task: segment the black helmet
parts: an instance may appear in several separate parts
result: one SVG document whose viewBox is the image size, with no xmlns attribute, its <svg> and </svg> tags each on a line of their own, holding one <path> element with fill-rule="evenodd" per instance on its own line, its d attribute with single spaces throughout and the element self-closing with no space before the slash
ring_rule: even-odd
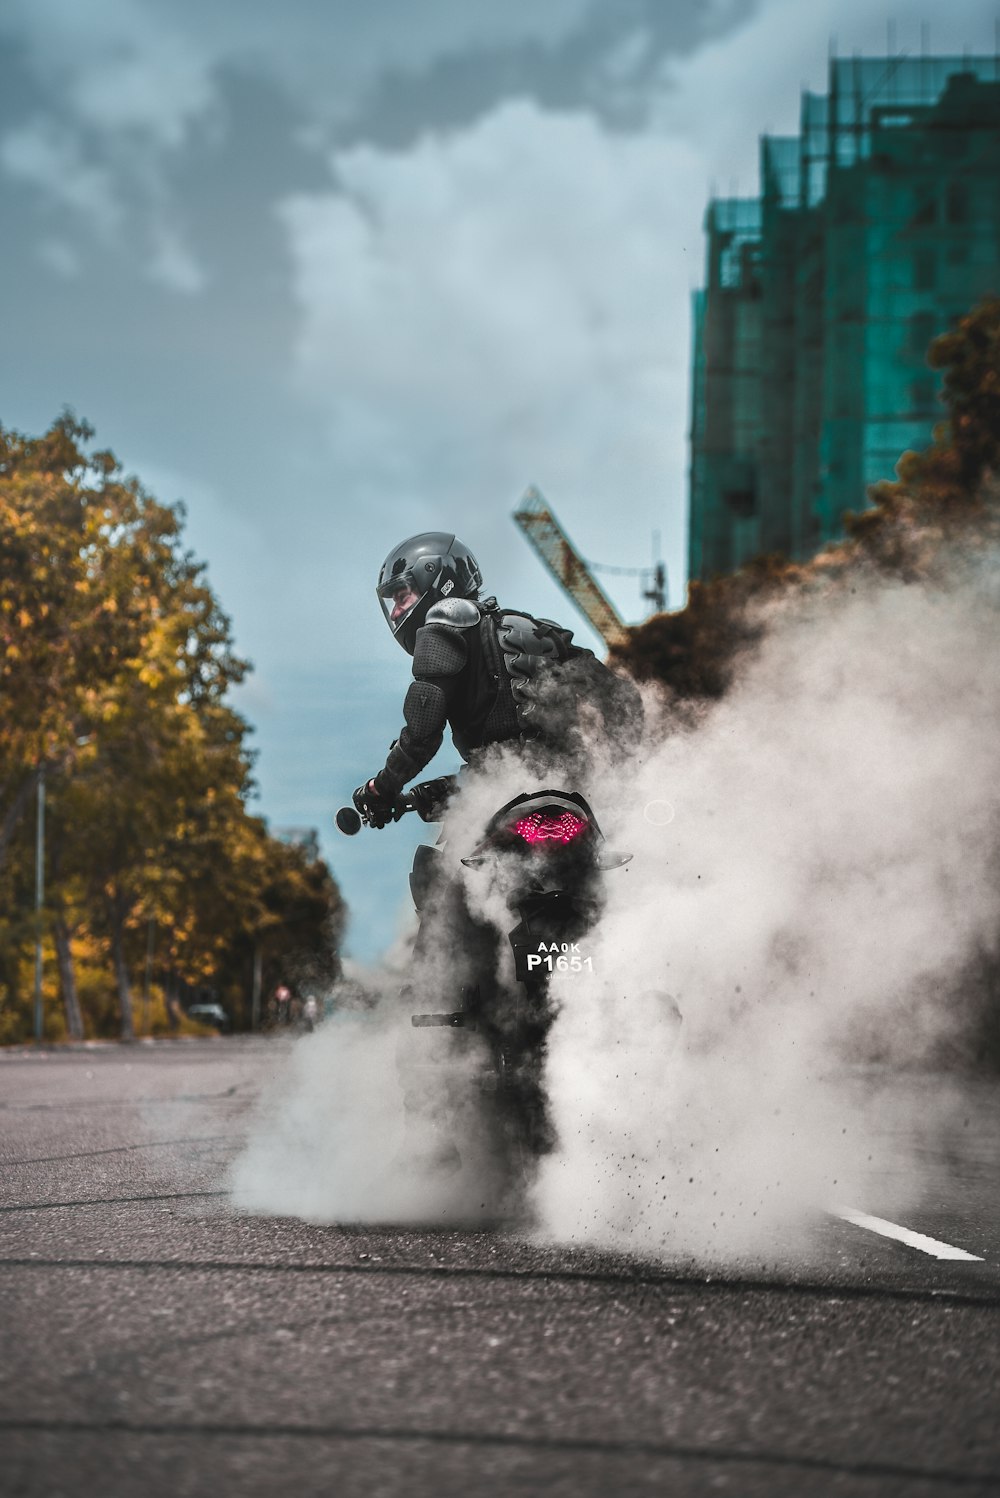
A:
<svg viewBox="0 0 1000 1498">
<path fill-rule="evenodd" d="M 446 597 L 477 598 L 482 584 L 481 571 L 472 553 L 454 534 L 430 532 L 411 537 L 390 551 L 380 571 L 377 589 L 378 598 L 394 636 L 412 656 L 414 650 L 416 631 L 423 623 L 432 604 Z"/>
</svg>

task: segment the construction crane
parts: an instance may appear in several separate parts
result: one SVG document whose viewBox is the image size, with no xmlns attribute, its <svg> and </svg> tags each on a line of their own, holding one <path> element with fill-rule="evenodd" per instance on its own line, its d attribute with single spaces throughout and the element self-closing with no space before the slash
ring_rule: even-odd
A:
<svg viewBox="0 0 1000 1498">
<path fill-rule="evenodd" d="M 641 596 L 652 605 L 652 613 L 661 613 L 666 610 L 668 595 L 666 566 L 662 560 L 655 560 L 651 567 L 623 567 L 597 563 L 592 561 L 588 565 L 591 571 L 625 576 L 638 577 L 647 585 L 643 587 Z M 653 544 L 654 558 L 659 553 L 659 531 L 653 533 Z"/>
<path fill-rule="evenodd" d="M 538 489 L 530 485 L 512 517 L 556 581 L 561 585 L 593 628 L 609 647 L 626 643 L 628 630 L 613 605 L 601 589 Z"/>
<path fill-rule="evenodd" d="M 665 563 L 661 560 L 656 562 L 651 574 L 643 570 L 645 576 L 649 576 L 651 580 L 648 587 L 643 590 L 642 595 L 652 606 L 652 612 L 661 613 L 665 611 L 667 606 L 667 576 Z"/>
</svg>

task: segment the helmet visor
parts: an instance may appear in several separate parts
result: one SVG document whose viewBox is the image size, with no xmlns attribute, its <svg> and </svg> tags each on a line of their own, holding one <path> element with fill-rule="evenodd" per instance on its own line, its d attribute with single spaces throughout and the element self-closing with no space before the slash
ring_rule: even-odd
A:
<svg viewBox="0 0 1000 1498">
<path fill-rule="evenodd" d="M 422 595 L 415 584 L 412 572 L 408 571 L 399 575 L 377 589 L 379 600 L 391 629 L 396 633 L 418 603 Z"/>
</svg>

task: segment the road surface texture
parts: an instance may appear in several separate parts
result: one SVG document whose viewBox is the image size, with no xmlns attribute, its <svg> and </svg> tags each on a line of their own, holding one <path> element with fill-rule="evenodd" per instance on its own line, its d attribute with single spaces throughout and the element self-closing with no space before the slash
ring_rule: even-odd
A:
<svg viewBox="0 0 1000 1498">
<path fill-rule="evenodd" d="M 902 1243 L 870 1221 L 818 1220 L 807 1256 L 722 1272 L 540 1245 L 502 1228 L 464 1232 L 328 1226 L 238 1215 L 226 1200 L 225 1169 L 244 1136 L 256 1094 L 281 1055 L 281 1043 L 234 1039 L 4 1055 L 0 1061 L 3 1197 L 0 1206 L 0 1491 L 23 1496 L 310 1495 L 640 1494 L 829 1495 L 982 1495 L 1000 1493 L 1000 1161 L 996 1088 L 985 1080 L 971 1086 L 966 1144 L 932 1163 L 926 1206 L 900 1226 L 923 1237 Z M 928 1242 L 973 1256 L 939 1259 Z"/>
</svg>

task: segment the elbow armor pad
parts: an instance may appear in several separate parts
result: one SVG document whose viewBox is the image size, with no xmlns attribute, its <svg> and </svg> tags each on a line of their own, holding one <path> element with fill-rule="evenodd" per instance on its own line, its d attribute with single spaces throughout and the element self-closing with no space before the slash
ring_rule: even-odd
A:
<svg viewBox="0 0 1000 1498">
<path fill-rule="evenodd" d="M 403 714 L 411 742 L 415 745 L 434 740 L 440 740 L 447 722 L 447 705 L 444 692 L 439 686 L 429 681 L 414 680 L 409 687 L 404 701 Z"/>
<path fill-rule="evenodd" d="M 384 770 L 374 779 L 379 792 L 390 797 L 398 795 L 403 786 L 428 764 L 440 745 L 447 720 L 447 706 L 444 692 L 436 684 L 425 681 L 413 681 L 408 689 L 403 710 L 405 725 L 399 739 L 391 746 Z"/>
</svg>

